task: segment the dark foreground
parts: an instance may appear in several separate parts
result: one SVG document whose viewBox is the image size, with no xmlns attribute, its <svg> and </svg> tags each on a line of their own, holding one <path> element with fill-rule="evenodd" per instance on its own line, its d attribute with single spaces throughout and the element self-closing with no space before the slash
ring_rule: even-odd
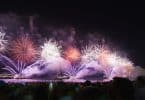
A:
<svg viewBox="0 0 145 100">
<path fill-rule="evenodd" d="M 0 100 L 145 100 L 145 95 L 144 97 L 145 91 L 145 79 L 144 77 L 140 77 L 135 81 L 133 82 L 128 80 L 128 79 L 119 78 L 115 78 L 114 80 L 110 82 L 100 83 L 91 83 L 88 81 L 87 81 L 84 83 L 66 83 L 58 81 L 41 82 L 41 81 L 17 83 L 11 83 L 13 82 L 7 83 L 1 80 L 0 83 Z"/>
</svg>

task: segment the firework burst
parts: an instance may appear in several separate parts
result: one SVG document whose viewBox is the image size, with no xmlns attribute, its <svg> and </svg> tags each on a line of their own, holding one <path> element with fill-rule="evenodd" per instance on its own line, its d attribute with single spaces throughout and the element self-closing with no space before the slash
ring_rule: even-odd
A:
<svg viewBox="0 0 145 100">
<path fill-rule="evenodd" d="M 42 49 L 41 54 L 41 58 L 46 60 L 46 61 L 54 58 L 54 59 L 58 57 L 61 57 L 61 49 L 60 51 L 61 48 L 56 41 L 48 40 L 50 41 L 45 42 L 43 46 L 41 47 Z"/>
<path fill-rule="evenodd" d="M 79 60 L 81 56 L 80 52 L 77 48 L 71 47 L 70 47 L 65 51 L 64 52 L 65 58 L 72 62 L 75 61 Z"/>
<path fill-rule="evenodd" d="M 34 61 L 36 58 L 36 56 L 38 53 L 34 44 L 32 40 L 27 36 L 20 36 L 20 37 L 13 41 L 12 42 L 11 46 L 10 51 L 12 55 L 15 60 L 20 61 L 26 63 L 28 63 Z"/>
<path fill-rule="evenodd" d="M 110 49 L 106 48 L 106 46 L 96 45 L 92 45 L 87 47 L 83 50 L 82 55 L 83 55 L 82 58 L 82 64 L 85 65 L 85 66 L 94 61 L 94 62 L 98 62 L 98 63 L 101 67 L 100 66 L 100 70 L 102 70 L 106 73 L 105 74 L 108 78 L 113 77 L 119 76 L 124 77 L 128 77 L 129 75 L 129 74 L 133 68 L 133 64 L 130 60 L 125 57 L 121 57 L 119 54 L 119 53 L 111 51 Z M 96 66 L 97 68 L 99 67 L 97 66 Z"/>
<path fill-rule="evenodd" d="M 105 48 L 105 46 L 97 45 L 91 45 L 89 46 L 85 46 L 87 47 L 83 49 L 82 52 L 82 62 L 87 63 L 94 60 L 96 61 L 99 57 L 102 52 L 104 52 Z"/>
<path fill-rule="evenodd" d="M 124 57 L 119 56 L 119 54 L 118 54 L 116 52 L 108 54 L 107 59 L 106 57 L 107 62 L 106 62 L 109 66 L 116 67 L 130 66 L 133 66 L 133 63 L 128 59 Z"/>
</svg>

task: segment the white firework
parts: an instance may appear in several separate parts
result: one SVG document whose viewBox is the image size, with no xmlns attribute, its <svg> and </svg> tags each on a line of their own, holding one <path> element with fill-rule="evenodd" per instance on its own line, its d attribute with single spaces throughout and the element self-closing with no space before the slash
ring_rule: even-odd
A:
<svg viewBox="0 0 145 100">
<path fill-rule="evenodd" d="M 6 33 L 2 32 L 0 32 L 0 52 L 3 52 L 5 50 L 6 46 L 7 43 L 8 45 L 8 40 L 5 39 Z"/>
<path fill-rule="evenodd" d="M 41 47 L 42 49 L 41 54 L 41 58 L 45 60 L 47 60 L 45 61 L 52 59 L 50 60 L 57 58 L 57 57 L 61 57 L 61 49 L 60 51 L 61 47 L 61 45 L 60 47 L 56 41 L 48 40 L 50 41 L 45 42 L 43 46 Z"/>
<path fill-rule="evenodd" d="M 103 70 L 105 73 L 106 77 L 111 78 L 118 76 L 124 77 L 128 77 L 133 68 L 133 64 L 129 59 L 125 57 L 121 57 L 118 52 L 113 52 L 109 49 L 104 47 L 104 46 L 93 45 L 91 46 L 85 47 L 87 48 L 83 50 L 82 63 L 84 65 L 86 65 L 94 61 L 99 63 L 98 64 L 102 67 L 100 67 L 100 70 Z M 98 68 L 98 66 L 95 67 Z"/>
<path fill-rule="evenodd" d="M 124 57 L 119 56 L 119 53 L 118 55 L 115 51 L 115 53 L 112 53 L 108 54 L 107 59 L 106 57 L 107 61 L 107 64 L 112 67 L 120 67 L 129 66 L 133 66 L 133 63 L 128 59 Z"/>
<path fill-rule="evenodd" d="M 111 67 L 111 72 L 109 76 L 110 79 L 113 79 L 115 77 L 124 77 L 129 78 L 130 76 L 131 71 L 133 70 L 133 66 L 134 66 L 132 62 L 127 58 L 125 57 L 121 57 L 117 52 L 113 52 L 112 54 L 112 52 L 108 54 L 106 58 L 106 61 L 107 67 L 108 65 L 110 69 Z"/>
<path fill-rule="evenodd" d="M 89 46 L 85 46 L 87 47 L 83 49 L 82 52 L 82 61 L 83 63 L 87 63 L 94 60 L 98 60 L 97 59 L 101 53 L 102 51 L 103 53 L 104 47 L 100 45 L 91 45 Z"/>
</svg>

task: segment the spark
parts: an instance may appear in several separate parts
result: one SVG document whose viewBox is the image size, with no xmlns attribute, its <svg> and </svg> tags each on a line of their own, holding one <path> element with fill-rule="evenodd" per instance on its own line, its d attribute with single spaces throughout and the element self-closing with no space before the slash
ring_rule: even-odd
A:
<svg viewBox="0 0 145 100">
<path fill-rule="evenodd" d="M 11 46 L 10 51 L 12 55 L 15 60 L 20 61 L 26 63 L 28 63 L 34 61 L 36 58 L 36 56 L 38 53 L 35 46 L 33 42 L 30 38 L 31 37 L 25 36 L 20 36 L 20 37 L 13 41 L 12 42 Z"/>
</svg>

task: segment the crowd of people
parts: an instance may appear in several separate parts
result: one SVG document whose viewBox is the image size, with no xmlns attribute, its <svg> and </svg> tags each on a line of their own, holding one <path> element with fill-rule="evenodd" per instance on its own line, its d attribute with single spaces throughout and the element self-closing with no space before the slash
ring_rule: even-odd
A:
<svg viewBox="0 0 145 100">
<path fill-rule="evenodd" d="M 58 82 L 40 83 L 42 82 L 36 83 L 28 83 L 30 82 L 20 84 L 12 83 L 6 83 L 2 81 L 0 81 L 0 100 L 145 100 L 144 91 L 145 93 L 145 77 L 138 77 L 136 81 L 131 81 L 127 79 L 123 78 L 114 78 L 114 80 L 109 82 L 101 83 L 92 83 L 89 81 L 84 82 L 86 83 L 70 83 Z"/>
</svg>

